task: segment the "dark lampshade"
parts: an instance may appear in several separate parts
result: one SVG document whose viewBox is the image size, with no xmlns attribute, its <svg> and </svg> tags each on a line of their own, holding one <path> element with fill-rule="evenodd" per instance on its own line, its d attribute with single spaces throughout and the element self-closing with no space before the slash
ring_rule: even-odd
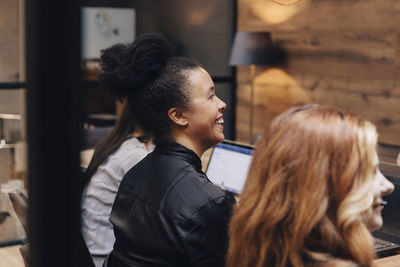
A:
<svg viewBox="0 0 400 267">
<path fill-rule="evenodd" d="M 271 56 L 271 51 L 272 45 L 271 36 L 269 32 L 252 32 L 238 31 L 236 33 L 230 57 L 229 64 L 230 66 L 251 65 L 268 65 L 272 63 L 276 60 L 272 54 Z"/>
</svg>

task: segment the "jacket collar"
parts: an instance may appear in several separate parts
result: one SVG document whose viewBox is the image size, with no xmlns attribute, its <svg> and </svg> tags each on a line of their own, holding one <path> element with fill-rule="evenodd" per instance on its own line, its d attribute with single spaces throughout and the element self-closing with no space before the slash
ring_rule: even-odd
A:
<svg viewBox="0 0 400 267">
<path fill-rule="evenodd" d="M 195 167 L 196 171 L 200 172 L 202 168 L 201 160 L 197 155 L 196 153 L 182 145 L 177 143 L 173 143 L 173 144 L 160 145 L 156 146 L 155 151 L 159 152 L 160 153 L 173 156 L 181 159 L 187 162 Z"/>
</svg>

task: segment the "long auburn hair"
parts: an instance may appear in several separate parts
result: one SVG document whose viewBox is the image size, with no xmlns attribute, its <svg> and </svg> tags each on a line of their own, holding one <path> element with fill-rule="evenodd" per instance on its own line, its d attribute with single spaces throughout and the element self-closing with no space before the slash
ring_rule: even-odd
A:
<svg viewBox="0 0 400 267">
<path fill-rule="evenodd" d="M 312 263 L 316 266 L 349 266 L 349 263 L 372 266 L 374 257 L 372 237 L 362 219 L 372 206 L 373 198 L 371 187 L 374 171 L 374 158 L 377 140 L 377 135 L 374 125 L 353 114 L 341 111 L 335 108 L 316 105 L 311 105 L 292 109 L 275 118 L 257 145 L 244 189 L 240 197 L 239 205 L 235 208 L 229 229 L 230 240 L 226 266 L 255 267 L 267 266 L 286 267 L 302 267 Z"/>
</svg>

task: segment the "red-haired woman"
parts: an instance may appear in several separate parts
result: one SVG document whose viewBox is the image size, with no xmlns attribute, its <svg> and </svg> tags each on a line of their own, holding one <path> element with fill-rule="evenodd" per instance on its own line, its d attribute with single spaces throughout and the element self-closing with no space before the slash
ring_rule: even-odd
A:
<svg viewBox="0 0 400 267">
<path fill-rule="evenodd" d="M 378 159 L 376 151 L 377 135 L 375 128 L 372 124 L 353 114 L 342 112 L 335 108 L 312 105 L 292 109 L 278 116 L 272 123 L 257 146 L 246 184 L 230 224 L 230 245 L 227 258 L 227 266 L 231 267 L 260 266 L 298 267 L 309 266 L 372 266 L 374 257 L 372 236 L 369 232 L 382 226 L 382 196 L 393 192 L 393 186 L 378 169 Z"/>
</svg>

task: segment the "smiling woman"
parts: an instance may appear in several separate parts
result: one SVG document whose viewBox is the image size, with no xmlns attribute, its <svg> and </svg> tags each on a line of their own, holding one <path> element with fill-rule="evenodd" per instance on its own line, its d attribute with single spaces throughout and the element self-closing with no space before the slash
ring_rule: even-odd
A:
<svg viewBox="0 0 400 267">
<path fill-rule="evenodd" d="M 170 43 L 162 36 L 155 34 L 146 34 L 138 37 L 131 45 L 117 45 L 105 50 L 102 56 L 103 75 L 99 78 L 114 94 L 122 98 L 126 97 L 135 117 L 136 122 L 143 130 L 151 135 L 156 146 L 155 150 L 135 166 L 124 176 L 114 203 L 110 219 L 113 225 L 116 239 L 113 250 L 105 262 L 106 266 L 120 267 L 133 266 L 223 266 L 228 243 L 227 226 L 235 200 L 233 196 L 212 184 L 201 170 L 201 157 L 204 151 L 223 140 L 223 111 L 227 105 L 215 95 L 214 84 L 209 74 L 196 61 L 185 58 L 174 57 L 171 52 Z"/>
<path fill-rule="evenodd" d="M 230 245 L 227 260 L 227 266 L 255 266 L 328 267 L 372 266 L 374 257 L 372 236 L 370 232 L 382 226 L 382 197 L 393 192 L 393 186 L 382 174 L 377 167 L 378 159 L 376 152 L 377 134 L 374 125 L 353 114 L 333 108 L 316 105 L 309 105 L 288 110 L 273 120 L 258 143 L 239 205 L 235 210 L 230 226 Z"/>
</svg>

